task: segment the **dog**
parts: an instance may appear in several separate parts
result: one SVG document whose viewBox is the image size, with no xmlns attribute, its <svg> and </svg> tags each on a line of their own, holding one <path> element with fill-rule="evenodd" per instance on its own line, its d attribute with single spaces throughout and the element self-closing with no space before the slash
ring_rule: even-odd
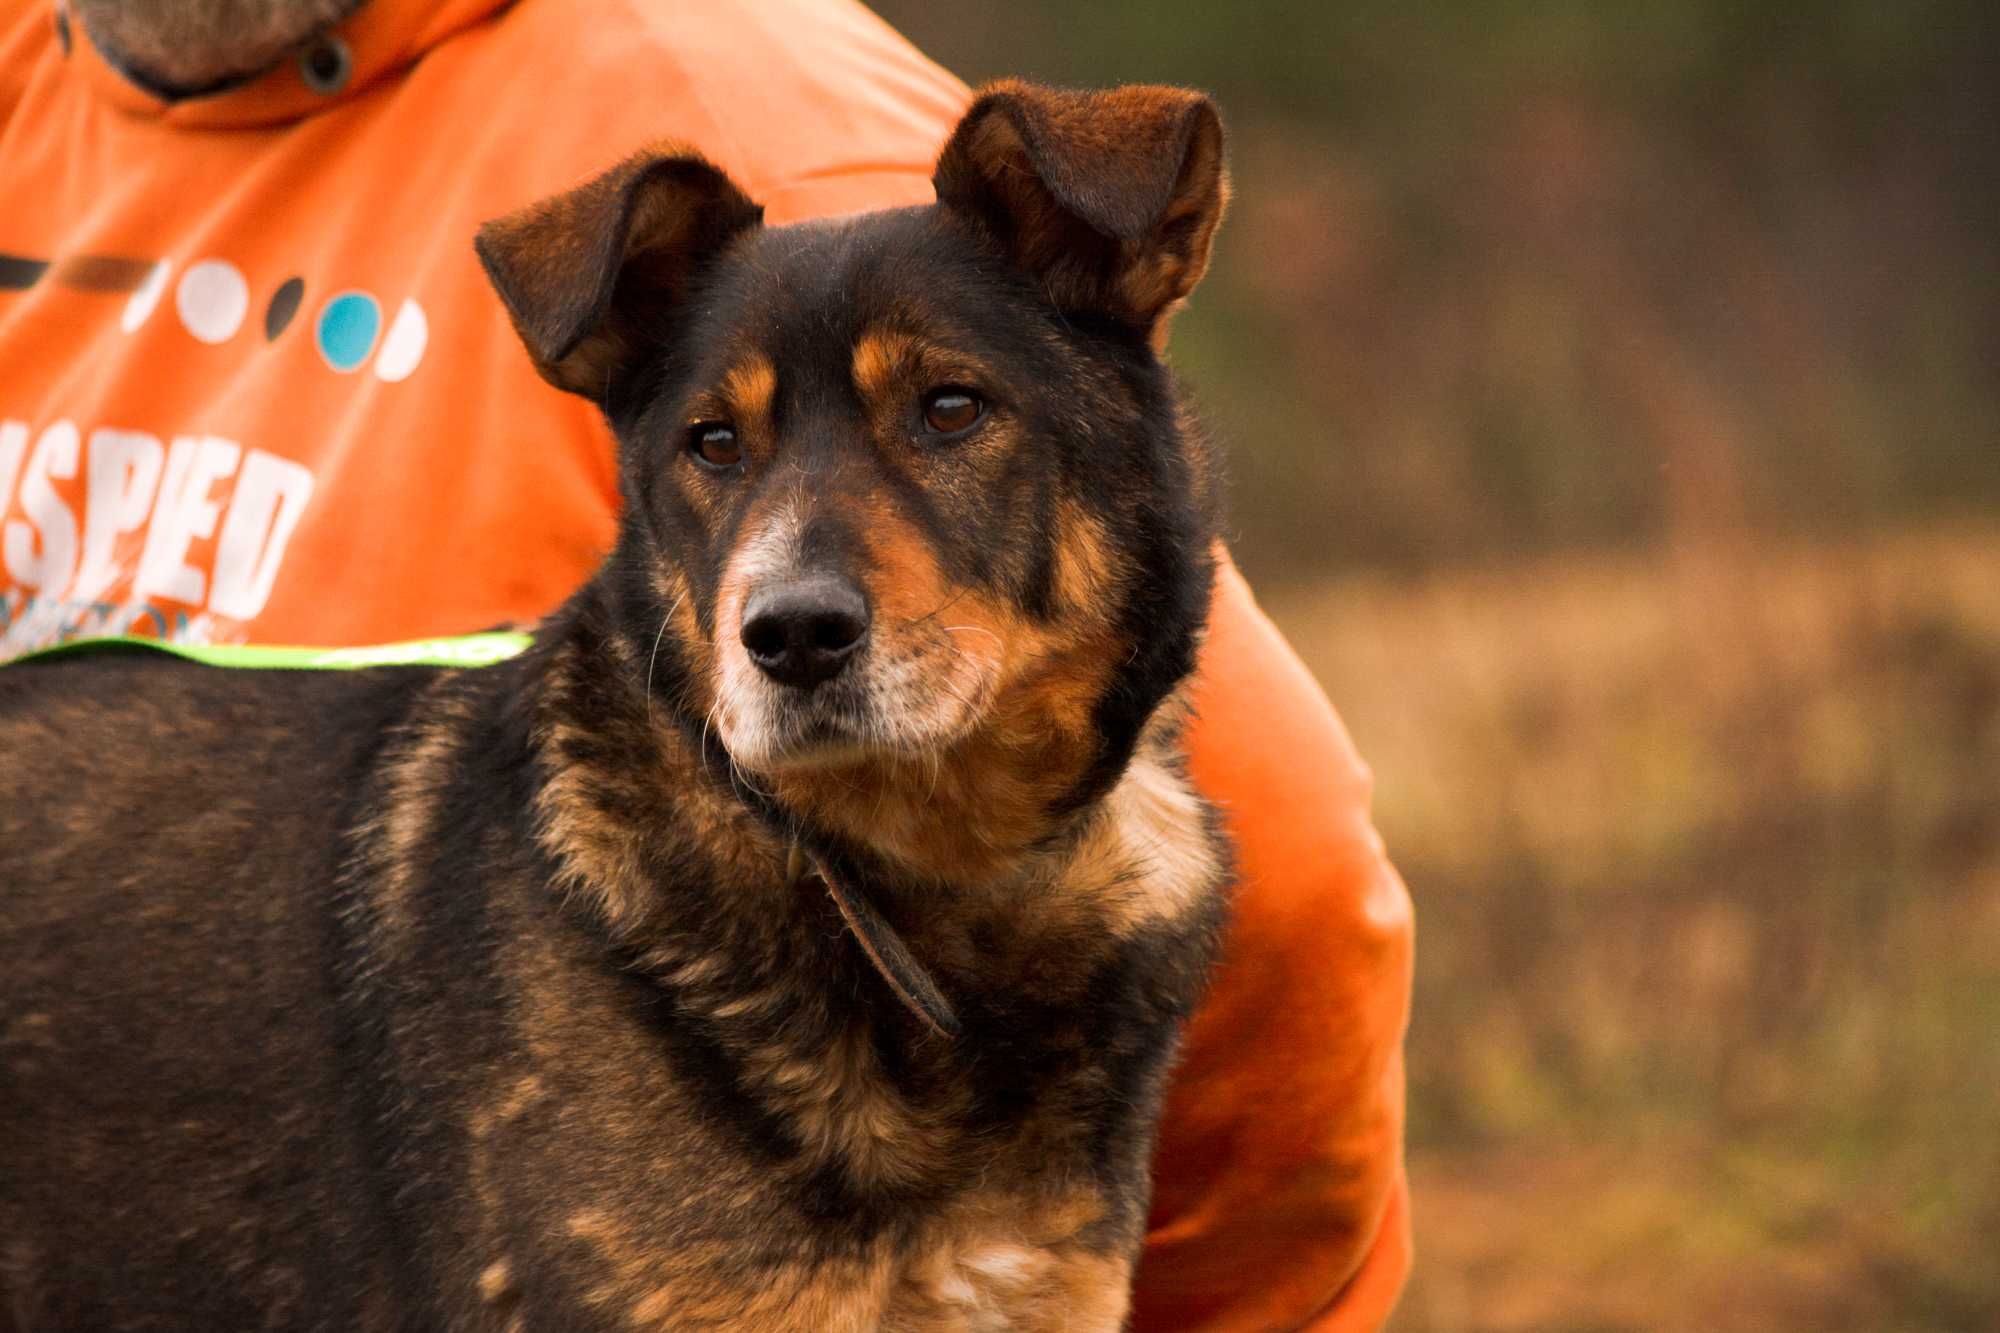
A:
<svg viewBox="0 0 2000 1333">
<path fill-rule="evenodd" d="M 1145 1225 L 1155 1127 L 1181 1026 L 1200 996 L 1226 916 L 1227 838 L 1188 780 L 1179 741 L 1212 585 L 1218 488 L 1209 454 L 1158 355 L 1167 321 L 1202 276 L 1227 197 L 1220 118 L 1203 95 L 1153 86 L 1080 93 L 1004 82 L 977 97 L 936 161 L 936 204 L 779 228 L 715 165 L 667 146 L 480 230 L 476 249 L 538 372 L 600 404 L 618 439 L 623 518 L 604 566 L 507 661 L 473 670 L 227 671 L 152 653 L 105 653 L 0 668 L 0 1329 L 1119 1329 Z"/>
</svg>

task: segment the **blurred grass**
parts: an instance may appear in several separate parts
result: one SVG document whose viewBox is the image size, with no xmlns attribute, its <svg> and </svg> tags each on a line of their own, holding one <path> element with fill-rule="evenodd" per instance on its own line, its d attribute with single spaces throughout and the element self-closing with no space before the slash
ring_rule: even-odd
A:
<svg viewBox="0 0 2000 1333">
<path fill-rule="evenodd" d="M 1409 1041 L 1411 1156 L 1421 1263 L 1398 1324 L 1401 1329 L 1988 1329 L 2000 1319 L 2000 799 L 2000 529 L 1969 526 L 1871 541 L 1648 559 L 1557 560 L 1495 572 L 1404 579 L 1352 578 L 1275 598 L 1272 609 L 1341 705 L 1378 775 L 1378 820 L 1421 905 L 1416 1015 Z"/>
<path fill-rule="evenodd" d="M 1408 1069 L 1418 1268 L 1397 1324 L 1404 1330 L 2000 1330 L 2000 123 L 1993 0 L 1831 0 L 1795 7 L 1712 0 L 1253 0 L 1022 0 L 1003 6 L 888 0 L 884 16 L 970 80 L 1016 73 L 1064 84 L 1175 81 L 1214 91 L 1229 121 L 1237 198 L 1210 276 L 1174 329 L 1172 353 L 1230 454 L 1236 554 L 1327 687 L 1378 773 L 1378 820 L 1418 902 L 1418 976 Z"/>
</svg>

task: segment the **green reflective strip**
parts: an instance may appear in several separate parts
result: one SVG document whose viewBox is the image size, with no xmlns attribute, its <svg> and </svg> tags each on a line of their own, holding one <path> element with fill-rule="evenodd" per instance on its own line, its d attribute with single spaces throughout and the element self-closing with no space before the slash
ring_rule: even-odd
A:
<svg viewBox="0 0 2000 1333">
<path fill-rule="evenodd" d="M 338 648 L 266 645 L 196 645 L 129 636 L 79 639 L 23 655 L 14 661 L 26 661 L 107 651 L 147 650 L 169 654 L 214 667 L 259 669 L 326 670 L 412 665 L 468 668 L 486 666 L 518 655 L 532 643 L 532 635 L 516 632 L 491 632 L 461 636 L 425 639 L 386 644 Z"/>
</svg>

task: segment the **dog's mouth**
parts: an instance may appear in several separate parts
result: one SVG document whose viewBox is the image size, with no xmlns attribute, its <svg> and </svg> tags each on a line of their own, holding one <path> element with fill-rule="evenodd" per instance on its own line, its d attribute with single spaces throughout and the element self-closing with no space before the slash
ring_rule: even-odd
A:
<svg viewBox="0 0 2000 1333">
<path fill-rule="evenodd" d="M 872 711 L 854 689 L 821 689 L 802 695 L 796 690 L 769 690 L 770 698 L 748 702 L 746 724 L 722 726 L 724 743 L 738 762 L 759 770 L 834 767 L 879 756 L 884 748 L 880 727 L 873 722 Z"/>
<path fill-rule="evenodd" d="M 715 687 L 710 720 L 737 768 L 768 773 L 933 758 L 976 729 L 995 703 L 1008 657 L 1004 620 L 968 590 L 949 592 L 915 542 L 905 542 L 902 560 L 889 562 L 880 551 L 901 549 L 878 535 L 876 558 L 893 572 L 867 580 L 833 562 L 804 562 L 800 552 L 811 525 L 784 509 L 743 545 L 725 573 L 714 638 Z"/>
<path fill-rule="evenodd" d="M 836 678 L 805 688 L 772 679 L 741 654 L 723 653 L 719 697 L 712 717 L 719 738 L 739 767 L 761 772 L 836 768 L 885 760 L 916 759 L 937 754 L 978 728 L 998 684 L 999 660 L 924 642 L 884 643 L 878 637 Z"/>
</svg>

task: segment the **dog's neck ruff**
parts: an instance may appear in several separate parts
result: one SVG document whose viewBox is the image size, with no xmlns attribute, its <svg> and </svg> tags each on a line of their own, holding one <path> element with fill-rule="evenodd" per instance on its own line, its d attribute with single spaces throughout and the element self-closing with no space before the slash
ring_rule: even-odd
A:
<svg viewBox="0 0 2000 1333">
<path fill-rule="evenodd" d="M 898 1000 L 934 1034 L 948 1039 L 958 1037 L 962 1026 L 950 1002 L 895 929 L 862 894 L 843 882 L 822 858 L 805 852 L 794 842 L 789 867 L 794 882 L 803 885 L 816 884 L 826 892 L 869 962 Z"/>
<path fill-rule="evenodd" d="M 828 1027 L 808 1034 L 795 1022 L 780 1041 L 819 1054 L 838 1031 L 863 1030 L 873 1020 L 851 986 L 823 987 L 822 966 L 883 984 L 882 1009 L 944 1055 L 1000 1008 L 1043 997 L 1063 1010 L 1085 1003 L 1084 977 L 1134 946 L 1134 940 L 1206 939 L 1202 916 L 1225 861 L 1212 826 L 1176 755 L 1181 708 L 1170 700 L 1151 717 L 1131 760 L 1103 796 L 1078 810 L 1043 809 L 1044 822 L 1003 870 L 964 880 L 868 839 L 869 830 L 827 826 L 819 811 L 753 784 L 698 715 L 669 715 L 648 704 L 645 646 L 617 636 L 617 620 L 586 599 L 526 668 L 539 676 L 533 742 L 542 755 L 544 779 L 534 797 L 539 841 L 555 858 L 558 883 L 591 904 L 613 947 L 746 1049 L 774 1050 L 770 1014 L 782 994 L 797 995 Z M 951 820 L 951 806 L 928 802 L 913 818 Z M 1049 940 L 1061 963 L 1024 940 Z M 994 954 L 994 938 L 1021 945 Z"/>
</svg>

